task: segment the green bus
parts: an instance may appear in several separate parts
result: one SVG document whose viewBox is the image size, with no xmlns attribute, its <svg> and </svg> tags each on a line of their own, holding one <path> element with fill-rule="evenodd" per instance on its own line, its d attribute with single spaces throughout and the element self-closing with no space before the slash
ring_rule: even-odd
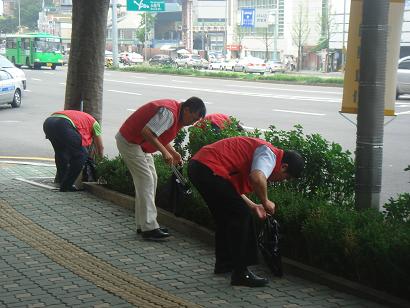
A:
<svg viewBox="0 0 410 308">
<path fill-rule="evenodd" d="M 15 35 L 6 37 L 6 57 L 18 67 L 24 65 L 30 68 L 39 69 L 43 66 L 51 67 L 54 70 L 58 66 L 62 66 L 63 62 L 62 48 L 61 41 L 61 37 L 48 34 L 49 33 L 25 33 L 27 34 Z"/>
</svg>

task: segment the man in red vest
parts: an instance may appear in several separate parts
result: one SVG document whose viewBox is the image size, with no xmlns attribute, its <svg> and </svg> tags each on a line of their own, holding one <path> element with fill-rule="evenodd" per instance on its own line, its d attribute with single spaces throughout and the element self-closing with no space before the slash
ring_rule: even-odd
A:
<svg viewBox="0 0 410 308">
<path fill-rule="evenodd" d="M 206 109 L 204 103 L 200 98 L 192 97 L 181 103 L 171 99 L 165 99 L 152 101 L 142 106 L 131 115 L 123 124 L 116 136 L 116 140 L 118 149 L 133 178 L 135 189 L 135 220 L 137 229 L 137 233 L 142 233 L 142 237 L 147 240 L 161 240 L 169 236 L 168 230 L 160 227 L 157 221 L 157 212 L 155 202 L 155 198 L 157 183 L 157 176 L 153 158 L 151 153 L 158 151 L 161 153 L 165 162 L 170 165 L 175 165 L 182 162 L 180 154 L 176 152 L 171 143 L 179 131 L 182 127 L 191 125 L 206 115 Z"/>
<path fill-rule="evenodd" d="M 43 125 L 43 130 L 47 139 L 49 139 L 55 151 L 55 160 L 57 171 L 56 182 L 60 183 L 60 191 L 64 192 L 79 191 L 73 184 L 80 173 L 88 156 L 87 147 L 89 147 L 94 140 L 96 146 L 97 154 L 103 156 L 103 144 L 101 136 L 101 128 L 98 122 L 90 115 L 84 112 L 73 110 L 62 110 L 54 113 L 46 119 Z"/>
<path fill-rule="evenodd" d="M 207 114 L 202 120 L 197 122 L 195 126 L 202 128 L 206 127 L 204 125 L 206 121 L 210 123 L 211 127 L 216 131 L 218 132 L 223 129 L 224 129 L 226 125 L 228 125 L 232 123 L 230 116 L 220 113 L 214 113 L 210 114 Z M 238 126 L 237 127 L 239 131 L 243 131 L 243 130 L 242 126 L 238 124 Z"/>
<path fill-rule="evenodd" d="M 267 279 L 259 277 L 248 270 L 247 266 L 257 263 L 257 245 L 252 213 L 256 214 L 258 218 L 265 219 L 267 214 L 273 215 L 275 211 L 275 203 L 269 200 L 267 194 L 267 183 L 271 181 L 280 181 L 299 177 L 304 167 L 304 161 L 301 155 L 294 151 L 284 151 L 261 139 L 248 137 L 232 137 L 215 142 L 200 149 L 191 159 L 188 168 L 188 174 L 191 181 L 206 202 L 216 223 L 215 242 L 215 253 L 216 259 L 214 271 L 215 274 L 232 272 L 231 277 L 231 284 L 252 287 L 259 287 L 264 286 L 268 283 Z M 244 195 L 253 191 L 262 203 L 257 205 Z"/>
</svg>

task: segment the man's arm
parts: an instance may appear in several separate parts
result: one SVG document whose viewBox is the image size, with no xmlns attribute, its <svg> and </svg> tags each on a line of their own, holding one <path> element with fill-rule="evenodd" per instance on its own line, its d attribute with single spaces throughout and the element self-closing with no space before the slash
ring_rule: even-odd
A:
<svg viewBox="0 0 410 308">
<path fill-rule="evenodd" d="M 160 151 L 163 157 L 164 161 L 168 164 L 173 164 L 173 157 L 170 153 L 166 148 L 166 147 L 161 144 L 157 137 L 151 130 L 148 126 L 143 126 L 145 127 L 141 130 L 141 134 L 144 139 L 145 140 L 155 147 L 158 151 Z"/>
<path fill-rule="evenodd" d="M 97 153 L 98 156 L 101 157 L 104 155 L 104 150 L 103 143 L 101 135 L 97 135 L 99 136 L 94 136 L 94 142 L 96 147 Z"/>
<path fill-rule="evenodd" d="M 257 196 L 261 201 L 261 203 L 263 206 L 266 212 L 270 214 L 274 214 L 275 210 L 275 203 L 274 203 L 268 199 L 267 192 L 267 179 L 265 175 L 262 171 L 256 169 L 251 172 L 249 176 L 250 184 L 253 190 Z"/>
<path fill-rule="evenodd" d="M 182 163 L 182 159 L 181 155 L 177 152 L 171 144 L 167 144 L 165 147 L 168 151 L 173 157 L 175 163 L 179 164 Z"/>
<path fill-rule="evenodd" d="M 242 198 L 250 209 L 255 212 L 258 217 L 259 218 L 263 220 L 266 218 L 266 212 L 262 205 L 254 203 L 253 201 L 249 199 L 246 195 L 242 194 L 241 196 Z"/>
</svg>

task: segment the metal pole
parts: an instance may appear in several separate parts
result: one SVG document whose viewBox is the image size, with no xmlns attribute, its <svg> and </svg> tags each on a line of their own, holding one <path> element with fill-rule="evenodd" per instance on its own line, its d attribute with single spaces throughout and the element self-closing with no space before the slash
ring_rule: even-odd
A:
<svg viewBox="0 0 410 308">
<path fill-rule="evenodd" d="M 118 58 L 118 38 L 117 19 L 117 0 L 112 0 L 112 45 L 113 63 L 113 67 L 117 68 L 119 67 Z"/>
<path fill-rule="evenodd" d="M 360 54 L 360 69 L 359 94 L 357 124 L 356 163 L 356 208 L 375 208 L 379 210 L 382 173 L 383 140 L 384 128 L 384 104 L 386 75 L 388 24 L 389 4 L 390 0 L 363 0 L 363 13 L 362 24 L 360 28 L 361 35 Z"/>
<path fill-rule="evenodd" d="M 144 59 L 146 62 L 147 56 L 147 12 L 145 12 L 144 15 L 144 28 L 145 26 L 144 31 Z"/>
<path fill-rule="evenodd" d="M 341 62 L 342 68 L 344 71 L 345 65 L 345 34 L 346 16 L 346 0 L 344 0 L 343 13 L 343 25 L 342 42 L 342 53 L 341 57 L 342 61 Z"/>
<path fill-rule="evenodd" d="M 277 57 L 277 50 L 278 32 L 278 28 L 279 22 L 278 18 L 279 14 L 279 0 L 276 0 L 275 18 L 274 36 L 274 50 L 275 54 L 274 55 L 274 59 L 272 60 L 278 60 Z"/>
<path fill-rule="evenodd" d="M 21 15 L 20 4 L 20 0 L 18 0 L 18 31 L 20 34 L 21 30 Z"/>
</svg>

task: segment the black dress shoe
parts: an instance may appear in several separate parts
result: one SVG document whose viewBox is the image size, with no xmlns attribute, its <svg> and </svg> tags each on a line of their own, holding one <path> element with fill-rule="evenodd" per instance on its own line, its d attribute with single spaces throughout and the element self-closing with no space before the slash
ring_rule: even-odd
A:
<svg viewBox="0 0 410 308">
<path fill-rule="evenodd" d="M 161 230 L 162 229 L 158 228 L 153 230 L 147 231 L 142 231 L 142 235 L 143 239 L 147 240 L 158 241 L 164 240 L 166 238 L 170 236 L 170 234 Z"/>
<path fill-rule="evenodd" d="M 84 189 L 81 189 L 77 188 L 73 185 L 70 187 L 60 187 L 60 192 L 73 192 L 84 191 Z"/>
<path fill-rule="evenodd" d="M 232 263 L 227 262 L 223 263 L 217 262 L 215 264 L 214 270 L 214 274 L 223 274 L 231 272 L 233 270 L 233 266 Z"/>
<path fill-rule="evenodd" d="M 159 228 L 159 229 L 164 232 L 167 233 L 169 233 L 168 228 L 162 227 Z M 139 227 L 137 230 L 137 234 L 141 234 L 142 232 L 142 231 Z"/>
<path fill-rule="evenodd" d="M 267 285 L 269 281 L 265 278 L 259 277 L 250 271 L 246 269 L 246 270 L 239 272 L 235 271 L 232 273 L 231 280 L 231 285 L 236 286 L 258 287 L 262 287 Z"/>
</svg>

